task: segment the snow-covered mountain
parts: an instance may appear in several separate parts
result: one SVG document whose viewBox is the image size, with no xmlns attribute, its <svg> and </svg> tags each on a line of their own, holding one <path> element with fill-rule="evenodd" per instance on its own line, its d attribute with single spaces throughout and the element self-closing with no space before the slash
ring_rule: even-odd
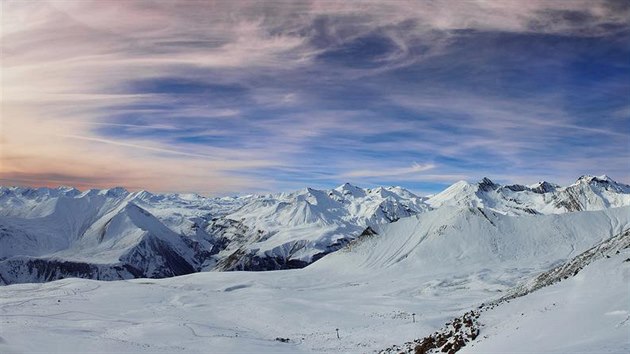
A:
<svg viewBox="0 0 630 354">
<path fill-rule="evenodd" d="M 477 207 L 446 206 L 386 224 L 379 224 L 341 250 L 328 255 L 306 268 L 273 272 L 204 272 L 165 279 L 139 279 L 127 281 L 101 282 L 83 279 L 67 279 L 41 284 L 17 284 L 0 287 L 0 311 L 3 317 L 0 352 L 34 352 L 44 347 L 51 353 L 85 352 L 97 347 L 104 352 L 171 352 L 205 353 L 210 348 L 217 352 L 261 352 L 286 353 L 309 352 L 374 352 L 398 343 L 403 347 L 390 352 L 414 353 L 416 345 L 415 338 L 426 338 L 435 333 L 436 352 L 453 347 L 457 333 L 474 334 L 461 350 L 476 352 L 627 352 L 630 348 L 627 339 L 629 316 L 627 279 L 630 253 L 630 207 L 547 215 L 508 215 Z"/>
<path fill-rule="evenodd" d="M 258 270 L 302 267 L 321 257 L 342 247 L 362 233 L 367 227 L 390 222 L 429 210 L 423 199 L 404 189 L 398 187 L 363 189 L 347 183 L 334 189 L 326 191 L 308 188 L 292 193 L 285 193 L 261 197 L 253 200 L 218 222 L 211 223 L 207 229 L 210 234 L 221 235 L 231 241 L 240 239 L 244 242 L 232 242 L 238 249 L 228 247 L 224 253 L 229 255 L 217 266 L 222 270 Z M 225 225 L 225 219 L 230 220 L 229 225 Z"/>
<path fill-rule="evenodd" d="M 89 190 L 84 192 L 64 187 L 56 189 L 38 188 L 0 188 L 0 282 L 6 283 L 47 281 L 71 276 L 107 280 L 143 277 L 164 277 L 190 273 L 198 270 L 208 258 L 218 251 L 213 242 L 212 237 L 195 227 L 197 220 L 212 215 L 222 215 L 246 202 L 247 198 L 221 198 L 213 199 L 192 195 L 155 195 L 145 191 L 131 193 L 121 188 L 105 190 Z"/>
<path fill-rule="evenodd" d="M 49 281 L 71 276 L 106 280 L 145 277 L 157 278 L 185 274 L 202 270 L 264 270 L 302 267 L 328 253 L 336 250 L 360 234 L 368 226 L 396 220 L 428 209 L 422 199 L 403 189 L 395 187 L 366 190 L 347 184 L 327 191 L 309 189 L 272 195 L 218 198 L 206 198 L 196 195 L 157 195 L 144 191 L 131 193 L 121 188 L 81 192 L 71 188 L 0 188 L 0 283 Z"/>
<path fill-rule="evenodd" d="M 442 192 L 433 196 L 427 200 L 428 204 L 434 208 L 446 205 L 466 206 L 487 208 L 500 213 L 515 215 L 530 214 L 555 214 L 569 212 L 591 210 L 600 210 L 608 208 L 630 205 L 630 186 L 615 181 L 606 175 L 597 177 L 591 176 L 582 176 L 573 184 L 563 187 L 544 181 L 528 186 L 515 184 L 502 186 L 486 178 L 477 183 L 469 183 L 465 181 L 457 182 Z"/>
<path fill-rule="evenodd" d="M 571 186 L 561 187 L 545 182 L 532 186 L 511 185 L 502 187 L 486 178 L 477 183 L 459 182 L 431 198 L 420 197 L 400 187 L 364 189 L 346 183 L 332 190 L 305 189 L 289 193 L 236 197 L 208 198 L 192 194 L 154 194 L 144 191 L 131 193 L 121 188 L 82 191 L 66 187 L 54 189 L 40 188 L 0 187 L 0 283 L 39 282 L 69 277 L 80 277 L 106 280 L 142 277 L 158 278 L 210 270 L 267 270 L 301 268 L 347 245 L 361 235 L 370 235 L 386 224 L 438 208 L 441 219 L 448 219 L 472 210 L 492 218 L 496 215 L 556 214 L 584 210 L 595 210 L 630 205 L 630 188 L 605 176 L 595 177 L 581 177 Z"/>
</svg>

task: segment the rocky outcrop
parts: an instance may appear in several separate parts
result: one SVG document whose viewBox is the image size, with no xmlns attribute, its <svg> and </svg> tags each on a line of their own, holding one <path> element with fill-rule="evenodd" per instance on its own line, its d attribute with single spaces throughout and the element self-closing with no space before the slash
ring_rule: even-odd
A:
<svg viewBox="0 0 630 354">
<path fill-rule="evenodd" d="M 471 341 L 476 339 L 479 334 L 479 325 L 478 321 L 479 315 L 479 311 L 470 311 L 460 316 L 455 318 L 439 330 L 425 337 L 416 339 L 401 346 L 397 345 L 379 351 L 380 354 L 407 353 L 412 354 L 443 353 L 452 354 L 458 351 Z"/>
<path fill-rule="evenodd" d="M 19 283 L 36 283 L 45 282 L 74 277 L 98 280 L 118 280 L 135 278 L 143 276 L 143 272 L 128 264 L 104 265 L 100 265 L 83 262 L 68 261 L 52 259 L 45 259 L 26 257 L 14 258 L 0 262 L 0 284 L 5 285 Z"/>
</svg>

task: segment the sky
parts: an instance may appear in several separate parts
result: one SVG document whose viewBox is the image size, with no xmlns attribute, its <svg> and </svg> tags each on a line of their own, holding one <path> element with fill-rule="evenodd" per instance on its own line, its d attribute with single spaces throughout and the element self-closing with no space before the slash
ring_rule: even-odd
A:
<svg viewBox="0 0 630 354">
<path fill-rule="evenodd" d="M 84 189 L 118 186 L 162 192 L 194 192 L 211 195 L 295 190 L 303 187 L 330 188 L 348 181 L 359 186 L 398 185 L 423 194 L 436 192 L 459 180 L 476 181 L 486 176 L 499 183 L 532 183 L 545 180 L 567 185 L 583 174 L 605 175 L 630 184 L 630 2 L 589 0 L 403 1 L 113 1 L 5 1 L 1 1 L 1 52 L 0 185 L 56 186 L 67 185 Z"/>
</svg>

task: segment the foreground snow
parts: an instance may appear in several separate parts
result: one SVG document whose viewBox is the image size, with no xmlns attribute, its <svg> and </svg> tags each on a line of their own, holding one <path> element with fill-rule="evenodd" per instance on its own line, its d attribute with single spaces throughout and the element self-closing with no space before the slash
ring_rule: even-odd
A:
<svg viewBox="0 0 630 354">
<path fill-rule="evenodd" d="M 0 287 L 0 311 L 2 319 L 0 351 L 61 353 L 94 352 L 198 352 L 369 352 L 424 336 L 437 330 L 452 318 L 508 293 L 516 284 L 573 257 L 629 227 L 630 207 L 594 212 L 584 212 L 550 216 L 506 216 L 472 208 L 434 210 L 378 228 L 379 234 L 365 236 L 342 251 L 327 256 L 306 269 L 265 272 L 206 272 L 159 280 L 150 279 L 104 282 L 81 279 L 68 279 L 42 284 L 19 284 Z M 475 345 L 465 349 L 483 352 L 569 350 L 601 351 L 627 347 L 627 339 L 620 334 L 628 329 L 623 317 L 628 315 L 628 263 L 621 262 L 630 256 L 626 249 L 614 257 L 597 261 L 583 270 L 577 277 L 527 295 L 483 313 L 480 321 L 485 324 Z M 589 333 L 586 343 L 570 339 L 571 332 Z M 529 337 L 540 341 L 537 347 L 526 345 Z M 538 322 L 544 331 L 533 332 Z M 275 338 L 289 338 L 286 343 Z"/>
<path fill-rule="evenodd" d="M 109 352 L 238 352 L 367 351 L 380 348 L 385 344 L 400 342 L 424 332 L 429 332 L 465 307 L 485 297 L 475 293 L 465 294 L 454 289 L 442 288 L 439 295 L 425 295 L 425 302 L 418 303 L 418 277 L 396 281 L 383 278 L 317 277 L 300 270 L 262 273 L 203 273 L 161 280 L 139 280 L 108 282 L 69 279 L 43 284 L 26 284 L 6 286 L 0 289 L 4 351 L 78 353 L 98 351 Z M 289 343 L 277 342 L 276 337 L 290 338 Z M 419 322 L 413 323 L 410 314 L 415 312 Z M 336 338 L 335 328 L 340 328 L 341 339 Z"/>
<path fill-rule="evenodd" d="M 574 277 L 519 298 L 514 299 L 482 314 L 480 321 L 485 324 L 478 340 L 463 349 L 460 353 L 504 353 L 511 352 L 534 353 L 630 353 L 630 261 L 630 251 L 627 249 L 617 255 L 601 259 L 588 266 Z"/>
</svg>

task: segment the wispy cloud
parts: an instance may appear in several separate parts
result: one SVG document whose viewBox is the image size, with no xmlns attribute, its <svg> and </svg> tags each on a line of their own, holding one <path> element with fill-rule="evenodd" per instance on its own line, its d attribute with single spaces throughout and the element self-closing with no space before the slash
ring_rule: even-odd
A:
<svg viewBox="0 0 630 354">
<path fill-rule="evenodd" d="M 375 166 L 373 169 L 367 170 L 361 170 L 351 171 L 343 174 L 340 178 L 350 177 L 348 178 L 375 177 L 396 177 L 405 176 L 426 171 L 433 169 L 436 165 L 430 164 L 421 165 L 417 163 L 413 163 L 410 167 L 406 167 L 389 169 Z"/>
<path fill-rule="evenodd" d="M 340 1 L 192 1 L 178 3 L 146 1 L 2 1 L 2 95 L 0 179 L 31 184 L 42 182 L 72 184 L 81 179 L 96 186 L 117 184 L 152 187 L 157 190 L 194 190 L 221 193 L 253 189 L 283 188 L 296 183 L 331 185 L 344 178 L 377 183 L 433 180 L 446 182 L 482 174 L 508 176 L 506 169 L 517 171 L 515 175 L 588 173 L 594 159 L 600 159 L 606 172 L 630 181 L 626 168 L 607 156 L 628 157 L 627 101 L 629 73 L 626 39 L 630 38 L 630 9 L 624 1 L 363 1 L 359 3 Z M 557 161 L 574 161 L 561 171 Z M 410 161 L 427 161 L 408 167 Z"/>
</svg>

